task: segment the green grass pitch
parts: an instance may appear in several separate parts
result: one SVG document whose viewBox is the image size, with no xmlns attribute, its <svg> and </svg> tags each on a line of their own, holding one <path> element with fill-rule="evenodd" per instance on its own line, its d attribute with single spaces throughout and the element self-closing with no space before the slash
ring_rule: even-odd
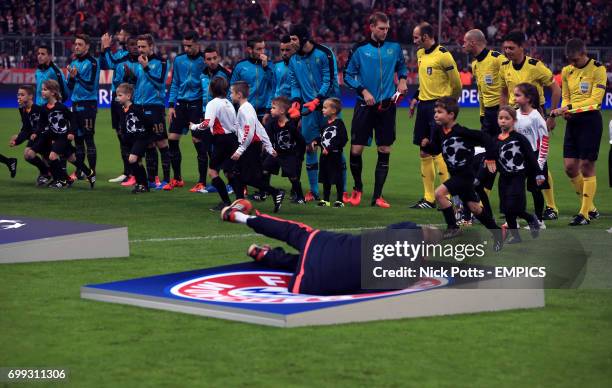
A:
<svg viewBox="0 0 612 388">
<path fill-rule="evenodd" d="M 246 249 L 251 242 L 265 239 L 226 237 L 251 232 L 241 226 L 224 224 L 208 208 L 218 201 L 217 195 L 191 194 L 185 189 L 134 196 L 127 189 L 106 181 L 120 172 L 117 140 L 110 126 L 110 111 L 102 109 L 98 115 L 96 140 L 99 154 L 98 182 L 93 193 L 80 181 L 72 189 L 58 192 L 34 187 L 35 169 L 20 159 L 17 178 L 10 180 L 7 171 L 0 170 L 1 214 L 85 221 L 129 226 L 130 258 L 0 265 L 0 367 L 58 367 L 70 369 L 69 383 L 79 387 L 108 386 L 136 387 L 211 386 L 487 386 L 609 386 L 612 376 L 612 290 L 546 290 L 546 307 L 542 309 L 292 329 L 280 329 L 84 300 L 78 296 L 81 285 L 188 270 L 244 261 Z M 406 219 L 426 223 L 442 223 L 442 216 L 434 210 L 412 210 L 407 207 L 422 196 L 417 149 L 411 143 L 413 121 L 402 108 L 398 115 L 398 138 L 391 157 L 390 172 L 384 194 L 393 207 L 386 210 L 367 207 L 336 209 L 284 204 L 280 215 L 323 228 L 348 228 L 380 226 Z M 546 223 L 551 228 L 565 228 L 569 219 L 580 207 L 562 167 L 563 119 L 551 138 L 550 163 L 562 219 Z M 600 230 L 612 227 L 612 190 L 608 187 L 606 159 L 608 147 L 605 131 L 601 146 L 596 203 L 603 217 L 585 228 Z M 8 149 L 8 138 L 20 127 L 17 110 L 0 110 L 0 153 L 21 158 L 22 148 Z M 190 138 L 182 139 L 184 177 L 189 187 L 196 181 L 195 155 Z M 374 149 L 367 149 L 364 161 L 365 203 L 369 202 L 373 183 Z M 462 124 L 477 128 L 478 114 L 476 109 L 463 109 L 459 117 Z M 288 189 L 288 181 L 275 178 L 273 182 Z M 346 109 L 343 117 L 349 124 L 353 110 Z M 270 200 L 259 207 L 264 211 L 272 210 Z M 603 115 L 606 128 L 612 113 Z M 496 191 L 492 201 L 497 213 Z"/>
</svg>

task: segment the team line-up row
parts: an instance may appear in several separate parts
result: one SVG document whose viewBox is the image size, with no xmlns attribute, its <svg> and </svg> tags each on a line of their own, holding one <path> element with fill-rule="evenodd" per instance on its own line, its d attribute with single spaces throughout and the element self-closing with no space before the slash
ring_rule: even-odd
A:
<svg viewBox="0 0 612 388">
<path fill-rule="evenodd" d="M 217 173 L 223 169 L 236 195 L 242 196 L 246 185 L 257 187 L 256 199 L 271 195 L 278 211 L 285 193 L 271 186 L 269 176 L 280 171 L 291 180 L 293 201 L 319 200 L 319 206 L 330 206 L 331 185 L 337 185 L 336 207 L 360 204 L 362 192 L 362 151 L 375 140 L 378 153 L 371 206 L 391 207 L 382 195 L 395 135 L 396 104 L 406 95 L 406 68 L 400 44 L 386 40 L 390 22 L 385 14 L 375 12 L 370 19 L 370 39 L 355 45 L 344 71 L 344 84 L 355 90 L 358 96 L 351 125 L 350 168 L 354 181 L 352 193 L 346 193 L 346 164 L 342 150 L 349 139 L 340 114 L 338 75 L 334 52 L 311 39 L 306 26 L 296 25 L 281 41 L 281 60 L 273 64 L 265 54 L 265 42 L 255 36 L 247 42 L 246 59 L 236 64 L 231 73 L 220 65 L 217 50 L 211 46 L 201 52 L 196 33 L 190 32 L 183 39 L 184 52 L 174 60 L 169 91 L 169 132 L 166 128 L 166 62 L 155 54 L 153 38 L 149 35 L 133 36 L 125 25 L 115 37 L 121 47 L 112 52 L 113 38 L 106 33 L 102 38 L 103 55 L 99 58 L 91 57 L 89 37 L 79 34 L 74 41 L 75 60 L 69 65 L 67 78 L 52 62 L 47 47 L 38 48 L 37 89 L 25 86 L 18 90 L 23 129 L 10 145 L 28 140 L 25 158 L 40 169 L 39 183 L 58 188 L 69 186 L 74 178 L 87 178 L 94 185 L 97 154 L 94 140 L 99 68 L 113 69 L 112 121 L 120 143 L 124 172 L 114 180 L 134 186 L 134 192 L 182 187 L 180 138 L 191 129 L 200 177 L 192 192 L 218 192 L 224 205 L 228 203 L 227 188 Z M 606 88 L 606 68 L 586 55 L 586 46 L 578 39 L 569 40 L 565 52 L 570 63 L 562 71 L 562 88 L 557 87 L 544 63 L 523 54 L 524 33 L 512 32 L 504 39 L 503 54 L 487 49 L 483 32 L 473 29 L 465 34 L 464 49 L 473 56 L 472 69 L 478 85 L 482 133 L 492 140 L 487 151 L 493 158 L 493 143 L 505 140 L 500 117 L 511 112 L 499 107 L 507 105 L 520 108 L 515 129 L 527 138 L 540 171 L 546 178 L 533 187 L 535 210 L 538 221 L 557 218 L 551 175 L 547 171 L 548 133 L 555 127 L 555 117 L 562 116 L 568 121 L 563 149 L 565 170 L 581 199 L 581 208 L 570 225 L 586 225 L 599 214 L 593 204 L 596 187 L 595 168 L 603 125 L 599 108 Z M 419 89 L 411 99 L 410 114 L 416 113 L 413 143 L 419 147 L 424 195 L 412 208 L 451 208 L 447 195 L 465 196 L 464 185 L 454 183 L 453 165 L 470 163 L 475 144 L 459 140 L 452 127 L 438 117 L 441 109 L 457 118 L 454 105 L 443 98 L 458 99 L 461 89 L 457 67 L 452 55 L 435 41 L 433 28 L 425 22 L 414 28 L 413 39 L 417 46 Z M 310 188 L 304 197 L 299 178 L 304 160 Z M 544 88 L 551 88 L 551 113 L 543 111 Z M 76 174 L 71 178 L 65 173 L 65 160 L 76 165 Z M 481 212 L 467 204 L 474 202 L 469 195 L 461 201 L 477 217 Z M 156 182 L 159 155 L 162 162 L 163 182 Z M 435 175 L 440 175 L 442 185 L 434 191 Z M 72 101 L 71 111 L 60 102 L 69 97 Z M 510 153 L 489 160 L 512 160 Z M 529 128 L 521 124 L 524 115 L 530 119 Z M 482 192 L 476 197 L 488 210 Z M 533 155 L 521 155 L 526 166 Z M 319 193 L 319 183 L 323 183 L 323 199 Z M 145 158 L 146 170 L 138 161 Z"/>
</svg>

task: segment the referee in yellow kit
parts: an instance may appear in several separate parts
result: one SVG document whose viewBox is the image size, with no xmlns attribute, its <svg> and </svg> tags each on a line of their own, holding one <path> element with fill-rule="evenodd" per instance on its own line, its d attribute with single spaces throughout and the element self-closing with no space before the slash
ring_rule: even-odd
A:
<svg viewBox="0 0 612 388">
<path fill-rule="evenodd" d="M 503 105 L 507 104 L 514 105 L 514 89 L 516 85 L 524 82 L 529 83 L 535 86 L 540 96 L 540 103 L 544 117 L 549 131 L 553 130 L 555 126 L 555 120 L 554 116 L 547 116 L 544 106 L 545 101 L 544 94 L 544 88 L 550 88 L 551 92 L 551 109 L 558 108 L 561 95 L 561 90 L 558 85 L 554 82 L 552 72 L 540 61 L 524 54 L 524 48 L 525 34 L 520 31 L 513 31 L 504 37 L 503 44 L 503 50 L 508 60 L 502 64 L 500 71 L 500 77 L 502 81 L 502 92 L 500 103 Z M 558 218 L 558 209 L 555 202 L 552 176 L 549 169 L 547 178 L 547 182 L 550 188 L 542 190 L 546 203 L 546 208 L 543 214 L 543 220 L 553 220 Z"/>
<path fill-rule="evenodd" d="M 417 52 L 419 87 L 411 102 L 410 107 L 411 116 L 418 101 L 417 113 L 414 130 L 413 143 L 420 147 L 421 171 L 424 189 L 424 197 L 410 207 L 417 209 L 430 209 L 435 207 L 434 182 L 437 168 L 441 183 L 446 181 L 449 177 L 447 168 L 441 154 L 439 147 L 431 145 L 430 141 L 434 132 L 437 128 L 434 118 L 434 105 L 439 98 L 450 96 L 459 99 L 462 90 L 460 78 L 456 63 L 451 54 L 446 48 L 436 43 L 432 26 L 428 23 L 422 23 L 413 29 L 413 43 L 419 47 Z"/>
<path fill-rule="evenodd" d="M 606 69 L 601 63 L 588 57 L 584 42 L 579 39 L 570 39 L 566 45 L 566 57 L 570 64 L 562 69 L 562 98 L 561 107 L 552 111 L 555 116 L 563 116 L 567 121 L 563 152 L 565 170 L 581 200 L 581 206 L 579 214 L 575 215 L 569 225 L 573 226 L 588 225 L 590 221 L 599 217 L 599 213 L 593 203 L 597 185 L 595 163 L 598 157 L 603 128 L 603 122 L 600 107 L 605 94 L 607 78 Z"/>
<path fill-rule="evenodd" d="M 480 112 L 481 130 L 488 134 L 495 140 L 501 132 L 497 119 L 500 103 L 502 84 L 500 73 L 501 65 L 507 60 L 505 56 L 497 51 L 486 49 L 487 42 L 484 33 L 478 29 L 471 29 L 464 36 L 463 48 L 465 52 L 472 56 L 473 60 L 471 64 L 472 72 L 477 84 Z M 485 170 L 487 178 L 481 179 L 481 183 L 485 186 L 484 191 L 480 193 L 480 199 L 485 211 L 493 214 L 488 195 L 495 179 L 495 174 L 492 174 Z"/>
<path fill-rule="evenodd" d="M 497 116 L 500 104 L 502 84 L 500 76 L 500 69 L 503 62 L 507 61 L 506 57 L 499 52 L 487 49 L 487 42 L 484 33 L 478 29 L 472 29 L 465 34 L 463 47 L 464 51 L 472 56 L 473 60 L 471 64 L 473 74 L 477 84 L 480 110 L 480 119 L 482 130 L 494 138 L 497 138 L 501 131 L 497 122 Z"/>
</svg>

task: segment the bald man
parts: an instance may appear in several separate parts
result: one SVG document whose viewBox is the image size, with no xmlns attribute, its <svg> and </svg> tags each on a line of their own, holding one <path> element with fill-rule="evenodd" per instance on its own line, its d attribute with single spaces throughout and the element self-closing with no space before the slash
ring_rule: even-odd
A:
<svg viewBox="0 0 612 388">
<path fill-rule="evenodd" d="M 505 56 L 499 52 L 487 49 L 487 42 L 484 33 L 480 30 L 474 29 L 467 32 L 464 36 L 463 48 L 465 52 L 472 56 L 473 60 L 471 64 L 473 74 L 476 80 L 478 91 L 480 110 L 480 121 L 482 126 L 482 130 L 495 138 L 499 135 L 500 129 L 497 123 L 497 115 L 500 104 L 500 98 L 502 91 L 502 84 L 500 76 L 500 72 L 501 64 L 507 60 Z"/>
<path fill-rule="evenodd" d="M 410 207 L 414 209 L 435 209 L 435 185 L 436 169 L 441 182 L 448 180 L 449 176 L 447 167 L 441 154 L 441 149 L 434 144 L 426 142 L 439 129 L 434 119 L 434 108 L 436 101 L 440 98 L 450 96 L 459 99 L 462 88 L 459 74 L 455 60 L 447 49 L 436 42 L 433 28 L 429 23 L 423 22 L 413 29 L 413 43 L 418 46 L 417 55 L 419 87 L 410 103 L 410 118 L 418 101 L 416 117 L 414 128 L 413 143 L 420 147 L 420 163 L 424 194 L 423 198 Z"/>
</svg>

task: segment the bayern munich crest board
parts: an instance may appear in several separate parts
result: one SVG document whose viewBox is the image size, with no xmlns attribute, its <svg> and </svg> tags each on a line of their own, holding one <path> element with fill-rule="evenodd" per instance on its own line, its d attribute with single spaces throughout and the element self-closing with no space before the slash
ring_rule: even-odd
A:
<svg viewBox="0 0 612 388">
<path fill-rule="evenodd" d="M 81 298 L 158 309 L 272 326 L 290 327 L 404 318 L 540 307 L 544 306 L 544 293 L 542 289 L 492 289 L 462 288 L 452 285 L 452 279 L 440 278 L 423 278 L 404 290 L 365 293 L 350 295 L 320 296 L 289 293 L 286 288 L 292 274 L 283 271 L 266 269 L 253 263 L 245 263 L 100 284 L 86 285 L 81 288 Z"/>
<path fill-rule="evenodd" d="M 129 257 L 129 246 L 127 228 L 114 226 L 78 222 L 3 215 L 0 214 L 0 263 L 10 263 L 101 258 L 122 257 Z"/>
</svg>

